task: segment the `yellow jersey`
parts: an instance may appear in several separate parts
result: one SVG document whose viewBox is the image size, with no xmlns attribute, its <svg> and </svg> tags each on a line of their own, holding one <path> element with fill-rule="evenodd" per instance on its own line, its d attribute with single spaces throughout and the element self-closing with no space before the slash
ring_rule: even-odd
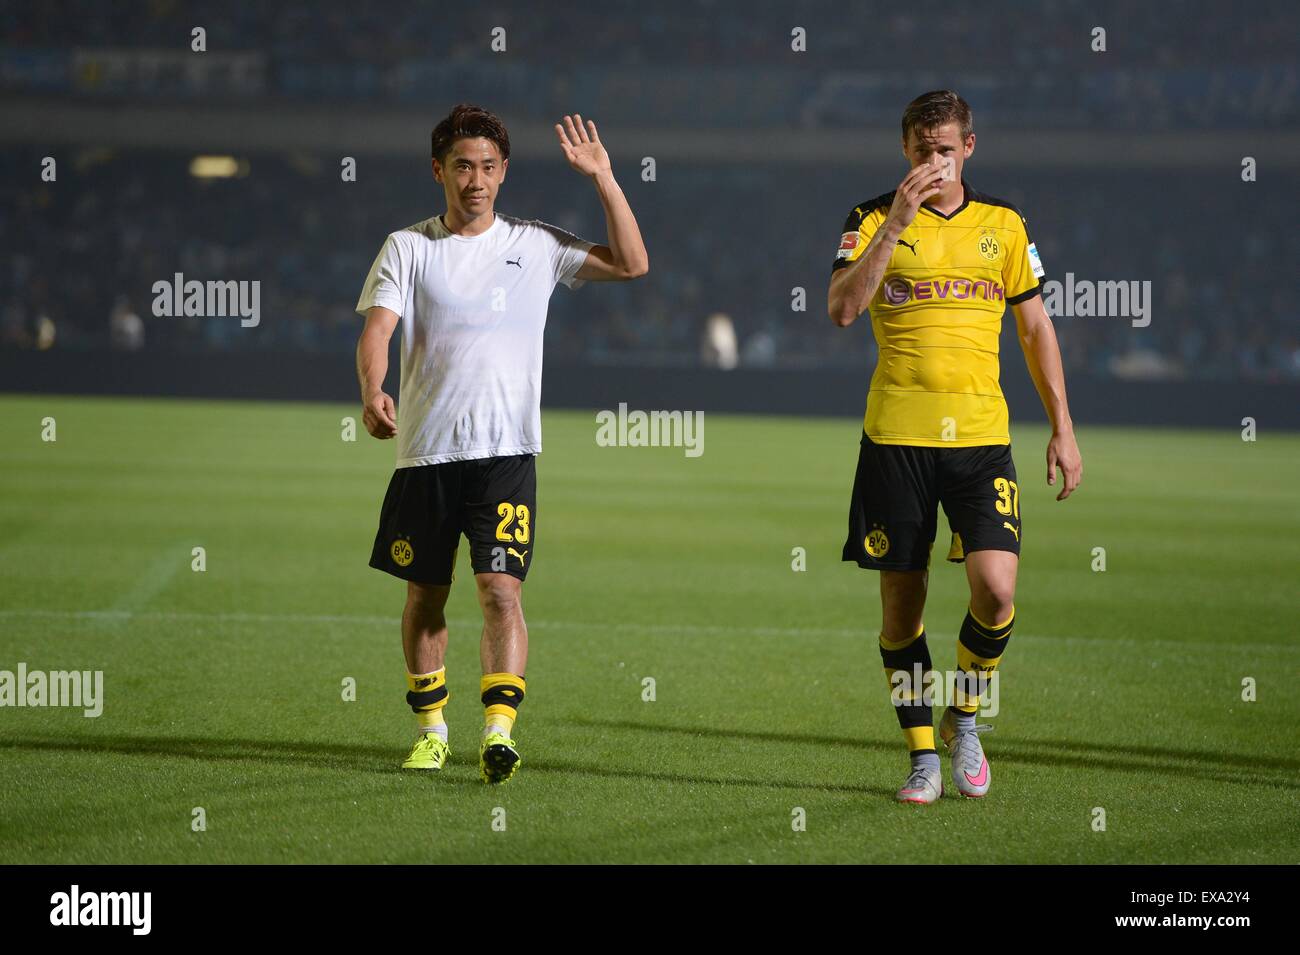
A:
<svg viewBox="0 0 1300 955">
<path fill-rule="evenodd" d="M 936 447 L 960 447 L 1009 444 L 1008 411 L 999 383 L 999 337 L 1005 308 L 1039 295 L 1044 270 L 1022 214 L 1008 202 L 975 192 L 963 179 L 964 201 L 948 216 L 923 205 L 897 242 L 879 287 L 868 305 L 879 358 L 869 386 L 863 431 L 876 443 Z M 895 196 L 893 191 L 857 205 L 846 219 L 832 271 L 847 267 L 863 254 L 874 233 L 885 221 Z"/>
</svg>

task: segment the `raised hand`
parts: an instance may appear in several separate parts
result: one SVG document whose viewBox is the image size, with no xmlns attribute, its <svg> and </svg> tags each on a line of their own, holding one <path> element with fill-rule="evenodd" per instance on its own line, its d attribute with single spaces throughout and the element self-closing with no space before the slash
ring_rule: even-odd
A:
<svg viewBox="0 0 1300 955">
<path fill-rule="evenodd" d="M 610 159 L 599 138 L 594 122 L 588 120 L 585 129 L 580 114 L 564 116 L 564 125 L 557 123 L 555 127 L 565 157 L 573 169 L 587 176 L 593 176 L 611 171 Z"/>
<path fill-rule="evenodd" d="M 888 217 L 896 221 L 903 227 L 909 226 L 915 218 L 921 205 L 928 199 L 941 192 L 945 173 L 945 166 L 941 161 L 934 163 L 923 163 L 913 168 L 901 182 L 896 192 Z"/>
</svg>

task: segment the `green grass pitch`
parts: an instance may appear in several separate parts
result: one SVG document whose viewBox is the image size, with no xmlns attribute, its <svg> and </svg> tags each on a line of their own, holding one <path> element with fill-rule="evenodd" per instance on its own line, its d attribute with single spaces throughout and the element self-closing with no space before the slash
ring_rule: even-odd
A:
<svg viewBox="0 0 1300 955">
<path fill-rule="evenodd" d="M 439 776 L 398 770 L 412 736 L 398 629 L 404 585 L 365 566 L 395 448 L 367 437 L 340 440 L 347 406 L 34 397 L 0 398 L 0 668 L 103 670 L 105 706 L 97 719 L 66 708 L 0 708 L 0 863 L 465 862 L 1028 862 L 1295 863 L 1300 856 L 1296 588 L 1300 559 L 1300 435 L 1144 431 L 1080 427 L 1086 482 L 1074 499 L 1058 504 L 1044 480 L 1045 429 L 1023 425 L 1013 431 L 1025 532 L 1016 630 L 1002 667 L 1001 711 L 985 741 L 994 777 L 989 797 L 913 808 L 891 801 L 907 764 L 876 648 L 879 617 L 876 576 L 839 561 L 859 421 L 706 416 L 704 456 L 688 459 L 680 448 L 599 448 L 593 413 L 547 413 L 539 476 L 536 558 L 524 595 L 531 636 L 529 691 L 517 731 L 524 762 L 512 783 L 492 789 L 477 781 L 479 627 L 466 547 L 449 609 L 450 764 Z M 951 669 L 967 594 L 961 568 L 936 560 L 926 621 L 938 669 Z M 193 547 L 206 548 L 206 572 L 191 570 Z M 55 418 L 57 441 L 40 440 L 44 417 Z M 807 571 L 791 570 L 794 547 L 806 548 Z M 1106 572 L 1091 570 L 1095 547 L 1106 548 Z M 1257 701 L 1242 701 L 1244 678 L 1256 681 Z M 206 812 L 206 831 L 192 831 L 195 806 Z M 347 677 L 356 680 L 357 700 L 342 700 Z M 643 701 L 644 678 L 655 679 L 655 700 Z"/>
</svg>

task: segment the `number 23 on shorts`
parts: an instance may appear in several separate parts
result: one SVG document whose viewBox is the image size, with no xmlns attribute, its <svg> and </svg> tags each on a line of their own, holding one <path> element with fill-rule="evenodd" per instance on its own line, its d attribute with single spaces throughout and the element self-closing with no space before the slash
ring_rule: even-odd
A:
<svg viewBox="0 0 1300 955">
<path fill-rule="evenodd" d="M 530 537 L 530 511 L 527 505 L 504 502 L 498 505 L 497 512 L 501 519 L 496 528 L 496 540 L 504 542 L 512 541 L 521 544 L 528 544 Z M 509 528 L 513 521 L 515 525 L 513 533 Z"/>
</svg>

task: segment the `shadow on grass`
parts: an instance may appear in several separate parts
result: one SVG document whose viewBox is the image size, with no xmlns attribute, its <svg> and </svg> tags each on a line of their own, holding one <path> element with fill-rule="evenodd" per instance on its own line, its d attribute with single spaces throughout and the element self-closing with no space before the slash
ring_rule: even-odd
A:
<svg viewBox="0 0 1300 955">
<path fill-rule="evenodd" d="M 0 750 L 13 749 L 43 752 L 107 753 L 131 756 L 176 758 L 200 761 L 254 762 L 405 777 L 432 776 L 436 774 L 415 774 L 399 769 L 401 753 L 394 747 L 320 742 L 180 737 L 95 736 L 74 738 L 24 737 L 0 738 Z M 781 789 L 815 789 L 823 791 L 893 795 L 893 788 L 831 783 L 812 783 L 799 779 L 750 778 L 592 764 L 526 756 L 525 769 L 530 773 L 595 776 L 604 778 Z M 483 784 L 476 778 L 456 778 L 450 771 L 435 775 L 439 785 L 480 788 Z"/>
<path fill-rule="evenodd" d="M 645 780 L 658 782 L 712 785 L 763 789 L 834 792 L 858 794 L 872 794 L 893 797 L 896 792 L 896 787 L 820 782 L 769 775 L 758 778 L 722 775 L 704 775 L 697 773 L 599 765 L 539 757 L 527 759 L 520 772 L 594 776 L 611 779 Z"/>
<path fill-rule="evenodd" d="M 402 747 L 311 741 L 186 737 L 86 736 L 82 737 L 0 737 L 0 751 L 7 749 L 52 752 L 106 753 L 133 756 L 191 759 L 202 762 L 223 761 L 290 765 L 397 776 L 413 775 L 400 769 Z"/>
<path fill-rule="evenodd" d="M 210 761 L 251 762 L 403 777 L 416 775 L 400 769 L 401 747 L 315 741 L 242 739 L 202 737 L 90 736 L 82 737 L 0 737 L 0 748 L 36 751 L 102 753 Z M 1085 770 L 1157 773 L 1179 781 L 1192 778 L 1221 783 L 1256 784 L 1293 790 L 1300 789 L 1296 773 L 1298 760 L 1281 758 L 1262 763 L 1256 756 L 1151 746 L 1109 745 L 1076 740 L 1065 741 L 986 738 L 992 762 Z M 577 774 L 607 778 L 759 788 L 893 795 L 891 786 L 813 780 L 764 772 L 760 775 L 704 774 L 642 764 L 622 766 L 525 755 L 525 771 L 552 774 Z M 733 731 L 710 726 L 672 725 L 570 718 L 568 725 L 605 730 L 678 734 L 706 740 L 719 739 L 793 744 L 903 755 L 898 742 L 771 731 Z M 457 788 L 481 786 L 477 779 L 458 778 L 450 772 L 439 774 L 439 784 Z M 846 777 L 854 776 L 852 764 L 846 764 Z"/>
<path fill-rule="evenodd" d="M 1049 767 L 1075 767 L 1100 771 L 1131 771 L 1152 772 L 1178 779 L 1196 778 L 1216 782 L 1265 785 L 1300 791 L 1300 759 L 1269 756 L 1266 760 L 1256 755 L 1165 747 L 1095 743 L 1077 739 L 1065 740 L 1025 739 L 1008 736 L 998 740 L 996 734 L 982 739 L 993 765 L 998 762 Z M 857 737 L 831 737 L 805 733 L 765 731 L 737 731 L 708 726 L 641 723 L 633 721 L 599 721 L 573 717 L 565 722 L 571 725 L 597 729 L 611 729 L 762 742 L 841 747 L 861 751 L 871 750 L 902 755 L 901 742 L 864 739 Z M 941 753 L 946 753 L 936 732 L 936 741 Z"/>
</svg>

